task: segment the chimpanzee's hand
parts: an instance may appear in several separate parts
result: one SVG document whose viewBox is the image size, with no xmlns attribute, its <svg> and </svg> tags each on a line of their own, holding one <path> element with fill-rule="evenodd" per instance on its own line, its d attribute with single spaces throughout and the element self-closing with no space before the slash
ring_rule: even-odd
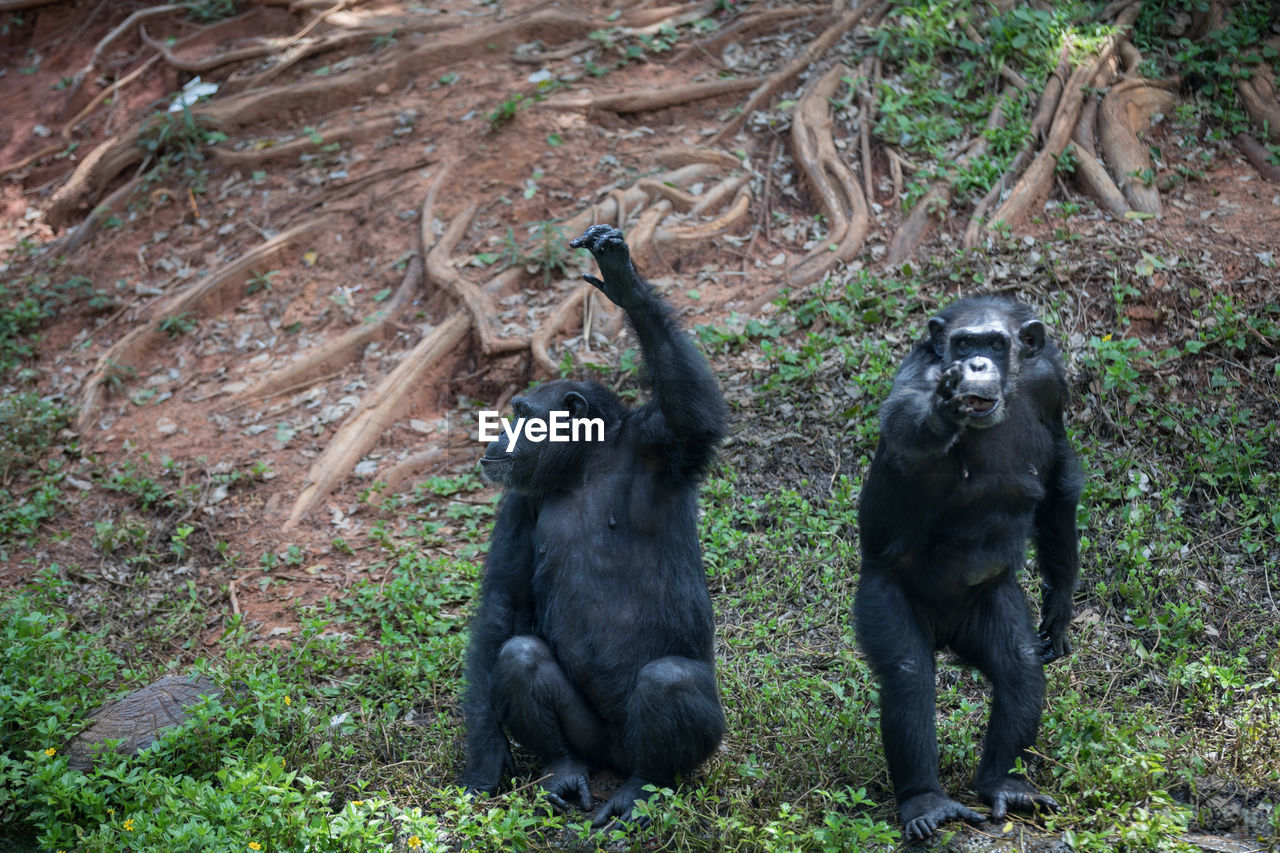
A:
<svg viewBox="0 0 1280 853">
<path fill-rule="evenodd" d="M 961 413 L 962 398 L 955 393 L 963 374 L 962 366 L 957 362 L 941 372 L 935 390 L 935 410 L 945 419 L 952 423 L 961 423 L 964 419 Z"/>
<path fill-rule="evenodd" d="M 1072 610 L 1072 602 L 1070 593 L 1062 594 L 1051 588 L 1045 588 L 1042 609 L 1042 620 L 1039 629 L 1041 663 L 1047 664 L 1070 653 L 1073 649 L 1066 635 L 1071 620 Z"/>
<path fill-rule="evenodd" d="M 610 300 L 624 309 L 635 302 L 637 291 L 643 284 L 634 270 L 629 251 L 621 230 L 607 225 L 593 225 L 569 244 L 574 248 L 585 248 L 594 256 L 604 279 L 584 274 L 583 278 L 604 293 Z"/>
</svg>

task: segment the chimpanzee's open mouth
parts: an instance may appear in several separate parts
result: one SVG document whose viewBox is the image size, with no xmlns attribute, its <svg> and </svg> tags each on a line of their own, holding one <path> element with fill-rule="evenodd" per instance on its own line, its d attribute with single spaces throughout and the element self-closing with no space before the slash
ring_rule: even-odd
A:
<svg viewBox="0 0 1280 853">
<path fill-rule="evenodd" d="M 996 400 L 974 395 L 966 395 L 963 400 L 963 404 L 966 411 L 972 415 L 981 416 L 988 414 L 994 410 L 997 402 Z"/>
</svg>

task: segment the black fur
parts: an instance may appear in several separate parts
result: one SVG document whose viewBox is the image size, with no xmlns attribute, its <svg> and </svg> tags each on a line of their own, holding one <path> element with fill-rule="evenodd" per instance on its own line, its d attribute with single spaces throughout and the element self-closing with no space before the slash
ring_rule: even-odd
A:
<svg viewBox="0 0 1280 853">
<path fill-rule="evenodd" d="M 1043 664 L 1071 651 L 1066 637 L 1078 567 L 1075 516 L 1083 474 L 1067 436 L 1064 417 L 1067 389 L 1061 356 L 1028 306 L 1010 299 L 984 296 L 961 300 L 939 314 L 905 360 L 881 412 L 881 438 L 860 499 L 862 573 L 854 611 L 859 641 L 881 682 L 881 729 L 886 756 L 908 841 L 928 836 L 949 819 L 982 820 L 982 816 L 949 798 L 939 785 L 935 721 L 934 654 L 944 646 L 984 673 L 993 685 L 993 709 L 973 787 L 998 820 L 1010 809 L 1056 808 L 1056 803 L 1010 770 L 1036 738 L 1044 692 Z M 1038 638 L 1016 574 L 1033 536 L 1045 590 Z"/>
<path fill-rule="evenodd" d="M 545 417 L 552 410 L 572 411 L 574 417 L 603 417 L 606 427 L 604 442 L 519 444 L 508 454 L 504 438 L 489 447 L 482 462 L 486 477 L 507 487 L 490 545 L 479 610 L 471 630 L 466 690 L 467 762 L 461 784 L 471 792 L 494 792 L 512 767 L 507 734 L 539 756 L 551 777 L 542 783 L 553 806 L 590 805 L 588 773 L 596 767 L 610 767 L 626 780 L 595 816 L 597 827 L 630 816 L 645 784 L 669 785 L 704 761 L 718 746 L 724 727 L 713 664 L 713 618 L 697 534 L 697 486 L 724 432 L 724 403 L 708 365 L 653 289 L 636 274 L 620 230 L 596 225 L 571 244 L 592 251 L 604 278 L 584 277 L 625 310 L 638 336 L 652 383 L 652 400 L 632 411 L 594 383 L 553 381 L 512 402 L 517 414 Z"/>
</svg>

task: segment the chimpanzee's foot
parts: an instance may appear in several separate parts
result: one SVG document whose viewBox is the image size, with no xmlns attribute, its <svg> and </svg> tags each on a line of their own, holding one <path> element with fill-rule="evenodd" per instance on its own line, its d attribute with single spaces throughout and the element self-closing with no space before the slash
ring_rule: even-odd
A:
<svg viewBox="0 0 1280 853">
<path fill-rule="evenodd" d="M 974 784 L 980 799 L 992 807 L 991 820 L 1002 820 L 1010 809 L 1018 811 L 1034 811 L 1039 809 L 1050 811 L 1058 809 L 1058 804 L 1051 796 L 1039 793 L 1029 782 L 1015 775 L 1009 775 L 989 784 Z"/>
<path fill-rule="evenodd" d="M 899 810 L 901 820 L 905 827 L 906 841 L 913 842 L 930 837 L 942 824 L 955 819 L 960 819 L 970 823 L 981 823 L 985 820 L 983 816 L 975 811 L 964 806 L 941 793 L 931 792 L 915 796 L 900 805 Z"/>
<path fill-rule="evenodd" d="M 623 828 L 624 822 L 643 827 L 648 823 L 648 818 L 636 815 L 634 809 L 637 802 L 647 801 L 652 794 L 642 789 L 649 783 L 637 776 L 633 775 L 618 787 L 611 797 L 596 814 L 593 821 L 593 828 L 608 830 Z"/>
<path fill-rule="evenodd" d="M 588 809 L 591 804 L 587 764 L 577 759 L 568 756 L 548 764 L 543 770 L 543 775 L 549 777 L 542 780 L 540 784 L 545 793 L 547 800 L 557 812 L 563 813 L 569 811 L 571 802 L 584 810 Z"/>
</svg>

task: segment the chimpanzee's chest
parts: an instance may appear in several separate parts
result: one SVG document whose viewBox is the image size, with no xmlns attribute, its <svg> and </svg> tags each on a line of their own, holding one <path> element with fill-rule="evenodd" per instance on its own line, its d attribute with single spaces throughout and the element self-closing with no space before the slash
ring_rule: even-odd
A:
<svg viewBox="0 0 1280 853">
<path fill-rule="evenodd" d="M 694 504 L 682 507 L 670 496 L 655 489 L 643 474 L 629 478 L 609 477 L 585 485 L 577 491 L 543 503 L 531 542 L 534 549 L 533 598 L 539 621 L 553 631 L 567 622 L 584 629 L 625 629 L 628 623 L 649 623 L 669 612 L 682 613 L 688 605 L 680 599 L 686 577 L 701 579 Z"/>
</svg>

